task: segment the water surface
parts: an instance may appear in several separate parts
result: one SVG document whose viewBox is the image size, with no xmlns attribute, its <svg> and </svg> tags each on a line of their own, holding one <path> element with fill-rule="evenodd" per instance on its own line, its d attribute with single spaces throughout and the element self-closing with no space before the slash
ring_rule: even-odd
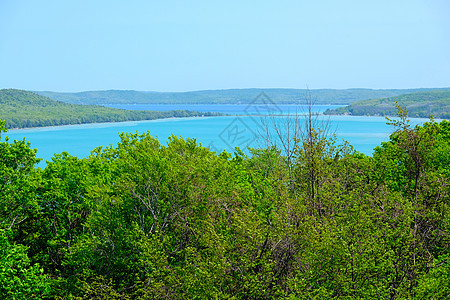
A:
<svg viewBox="0 0 450 300">
<path fill-rule="evenodd" d="M 32 147 L 38 149 L 37 156 L 44 159 L 40 166 L 45 166 L 45 161 L 50 159 L 54 153 L 60 153 L 66 151 L 75 156 L 82 157 L 88 156 L 93 149 L 99 146 L 115 145 L 119 140 L 119 132 L 148 132 L 164 143 L 170 135 L 186 137 L 194 137 L 205 146 L 210 146 L 212 150 L 220 152 L 225 149 L 232 152 L 236 145 L 245 150 L 247 146 L 257 147 L 265 143 L 257 138 L 261 133 L 261 120 L 265 118 L 254 115 L 245 116 L 247 105 L 196 105 L 192 106 L 174 105 L 152 105 L 152 109 L 166 110 L 191 108 L 193 110 L 213 111 L 233 114 L 233 116 L 181 118 L 174 118 L 148 121 L 88 124 L 13 130 L 9 130 L 6 134 L 11 140 L 24 138 L 31 143 Z M 329 126 L 339 139 L 347 140 L 359 151 L 369 155 L 373 154 L 373 148 L 388 140 L 389 135 L 395 129 L 386 124 L 386 119 L 382 117 L 342 116 L 321 116 L 320 118 L 329 121 Z M 296 111 L 302 113 L 305 109 L 292 106 L 279 106 L 283 114 L 291 114 Z M 314 111 L 321 112 L 328 108 L 337 106 L 315 106 Z M 425 122 L 429 119 L 411 119 L 413 124 Z M 261 110 L 247 109 L 255 114 L 260 114 Z M 286 117 L 275 117 L 281 122 Z M 130 108 L 129 104 L 126 108 Z"/>
</svg>

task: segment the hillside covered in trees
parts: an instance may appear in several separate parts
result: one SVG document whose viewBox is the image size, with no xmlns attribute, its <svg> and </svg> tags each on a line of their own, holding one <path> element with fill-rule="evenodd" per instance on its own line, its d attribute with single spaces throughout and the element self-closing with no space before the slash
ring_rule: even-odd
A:
<svg viewBox="0 0 450 300">
<path fill-rule="evenodd" d="M 362 115 L 366 115 L 395 116 L 397 112 L 396 106 L 396 102 L 401 106 L 407 108 L 410 117 L 418 117 L 427 118 L 431 115 L 435 118 L 450 119 L 450 90 L 436 90 L 432 91 L 414 93 L 393 97 L 360 101 L 355 102 L 346 107 L 342 107 L 335 109 L 325 111 L 324 114 L 332 115 L 339 114 Z"/>
<path fill-rule="evenodd" d="M 118 145 L 95 149 L 89 157 L 80 159 L 67 153 L 56 154 L 44 169 L 36 168 L 35 150 L 24 140 L 0 143 L 0 298 L 5 299 L 349 299 L 448 299 L 450 295 L 450 218 L 449 214 L 450 188 L 450 121 L 430 122 L 422 126 L 410 127 L 402 111 L 399 121 L 392 121 L 396 129 L 388 141 L 376 148 L 372 157 L 356 152 L 348 143 L 337 143 L 333 137 L 324 136 L 318 128 L 306 127 L 306 134 L 294 140 L 292 151 L 287 155 L 275 147 L 253 149 L 248 156 L 238 149 L 233 153 L 216 153 L 192 140 L 172 136 L 166 145 L 147 134 L 122 134 Z"/>
<path fill-rule="evenodd" d="M 37 91 L 36 93 L 59 101 L 76 104 L 181 104 L 246 104 L 250 103 L 263 91 L 275 104 L 305 104 L 305 99 L 312 98 L 314 104 L 349 104 L 356 101 L 378 98 L 389 97 L 416 92 L 433 90 L 435 89 L 380 89 L 378 90 L 370 89 L 284 89 L 242 89 L 210 90 L 186 92 L 151 92 L 120 90 L 94 91 L 90 91 L 74 93 L 63 93 L 44 91 Z"/>
<path fill-rule="evenodd" d="M 0 118 L 6 121 L 6 128 L 19 128 L 79 124 L 89 123 L 112 122 L 149 120 L 172 117 L 182 117 L 205 116 L 218 115 L 215 113 L 205 113 L 182 110 L 158 112 L 160 111 L 131 111 L 94 105 L 82 105 L 70 104 L 56 101 L 29 91 L 9 89 L 4 89 L 0 91 Z"/>
</svg>

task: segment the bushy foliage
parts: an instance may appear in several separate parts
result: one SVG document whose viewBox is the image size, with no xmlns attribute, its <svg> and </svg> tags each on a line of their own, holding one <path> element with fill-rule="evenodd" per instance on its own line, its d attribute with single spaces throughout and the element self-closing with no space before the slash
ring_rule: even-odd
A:
<svg viewBox="0 0 450 300">
<path fill-rule="evenodd" d="M 0 240 L 3 251 L 19 255 L 24 264 L 7 263 L 21 272 L 18 278 L 27 284 L 30 297 L 86 299 L 209 299 L 213 298 L 250 299 L 328 299 L 444 299 L 449 296 L 449 258 L 450 121 L 430 122 L 422 126 L 410 127 L 405 112 L 394 125 L 396 129 L 389 141 L 377 147 L 372 158 L 357 152 L 349 145 L 323 135 L 313 128 L 305 138 L 296 142 L 293 156 L 288 160 L 278 148 L 252 149 L 248 155 L 238 149 L 233 154 L 225 152 L 218 154 L 190 139 L 172 136 L 166 146 L 148 134 L 122 134 L 118 146 L 94 149 L 89 157 L 82 159 L 64 153 L 56 155 L 44 170 L 32 168 L 36 162 L 35 153 L 26 142 L 0 143 L 1 183 Z M 5 298 L 15 284 L 5 280 L 7 288 L 0 291 Z"/>
<path fill-rule="evenodd" d="M 40 299 L 49 295 L 50 285 L 48 280 L 48 276 L 43 274 L 43 271 L 38 264 L 30 265 L 30 260 L 28 256 L 26 247 L 20 244 L 13 244 L 10 242 L 11 234 L 10 230 L 0 229 L 0 294 L 3 299 Z"/>
</svg>

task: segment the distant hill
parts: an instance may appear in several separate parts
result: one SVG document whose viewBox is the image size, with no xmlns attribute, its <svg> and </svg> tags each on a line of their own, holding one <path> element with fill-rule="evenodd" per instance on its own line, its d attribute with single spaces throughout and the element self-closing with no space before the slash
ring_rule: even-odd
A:
<svg viewBox="0 0 450 300">
<path fill-rule="evenodd" d="M 185 117 L 205 115 L 217 115 L 217 114 L 193 112 L 183 110 L 159 112 L 160 111 L 131 111 L 100 106 L 68 104 L 45 97 L 29 91 L 10 89 L 4 89 L 0 91 L 0 119 L 6 121 L 6 128 L 16 128 L 35 127 L 104 122 L 134 121 L 141 120 L 148 120 L 172 117 Z"/>
<path fill-rule="evenodd" d="M 38 94 L 63 102 L 77 104 L 94 104 L 98 105 L 107 104 L 189 104 L 246 104 L 252 102 L 263 90 L 274 103 L 281 104 L 295 104 L 304 103 L 310 92 L 312 100 L 317 104 L 349 104 L 357 101 L 378 98 L 391 97 L 414 92 L 428 91 L 434 89 L 382 89 L 378 90 L 368 89 L 318 89 L 314 90 L 296 89 L 229 89 L 225 90 L 210 90 L 186 92 L 150 92 L 123 90 L 91 91 L 72 93 L 61 93 L 46 91 L 37 91 Z"/>
<path fill-rule="evenodd" d="M 395 116 L 397 112 L 395 105 L 396 100 L 402 107 L 406 107 L 408 111 L 408 116 L 413 117 L 421 117 L 428 118 L 431 114 L 435 118 L 450 119 L 450 90 L 432 90 L 434 91 L 421 92 L 402 95 L 394 97 L 367 100 L 354 102 L 348 106 L 326 111 L 324 112 L 329 115 L 339 114 L 366 115 Z"/>
</svg>

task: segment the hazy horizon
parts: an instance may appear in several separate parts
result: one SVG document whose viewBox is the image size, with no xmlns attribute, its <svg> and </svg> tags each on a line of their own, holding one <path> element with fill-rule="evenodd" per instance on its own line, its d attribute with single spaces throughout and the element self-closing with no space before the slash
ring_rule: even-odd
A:
<svg viewBox="0 0 450 300">
<path fill-rule="evenodd" d="M 72 92 L 108 90 L 122 90 L 170 92 L 256 88 L 333 89 L 349 89 L 356 88 L 381 89 L 441 88 L 450 86 L 450 19 L 450 2 L 443 0 L 411 0 L 366 2 L 353 0 L 341 1 L 321 0 L 313 2 L 299 1 L 231 1 L 216 3 L 209 1 L 135 1 L 131 2 L 107 1 L 6 0 L 0 2 L 0 88 L 13 88 L 37 91 Z"/>
<path fill-rule="evenodd" d="M 427 89 L 450 89 L 450 86 L 444 86 L 440 87 L 424 87 L 402 88 L 363 88 L 365 87 L 357 88 L 313 88 L 283 88 L 274 87 L 260 88 L 256 87 L 242 88 L 230 88 L 210 89 L 196 90 L 174 91 L 159 91 L 143 90 L 121 89 L 114 89 L 90 90 L 68 91 L 42 90 L 29 90 L 32 92 L 44 92 L 67 93 L 72 93 L 95 92 L 118 91 L 140 92 L 149 93 L 186 93 L 195 92 L 216 91 L 239 90 L 394 90 Z M 11 87 L 13 88 L 1 88 L 4 89 L 16 89 L 20 90 L 20 88 Z"/>
</svg>

